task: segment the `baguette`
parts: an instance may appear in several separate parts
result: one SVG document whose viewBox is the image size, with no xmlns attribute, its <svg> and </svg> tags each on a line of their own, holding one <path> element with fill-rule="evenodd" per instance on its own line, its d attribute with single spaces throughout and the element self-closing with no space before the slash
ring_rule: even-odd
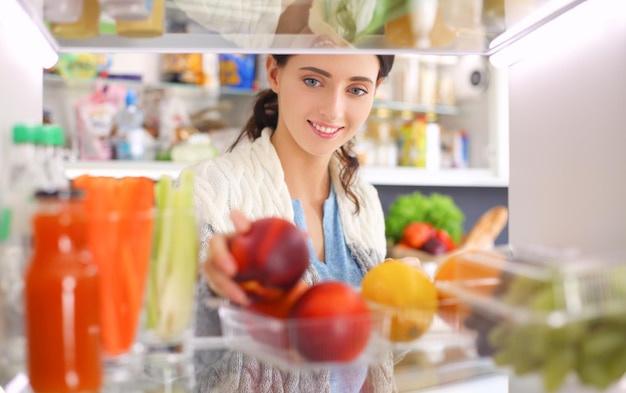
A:
<svg viewBox="0 0 626 393">
<path fill-rule="evenodd" d="M 459 248 L 464 249 L 476 249 L 483 250 L 493 248 L 496 239 L 504 228 L 508 220 L 508 209 L 504 206 L 498 205 L 488 210 L 479 218 L 475 224 L 467 234 L 461 243 Z"/>
</svg>

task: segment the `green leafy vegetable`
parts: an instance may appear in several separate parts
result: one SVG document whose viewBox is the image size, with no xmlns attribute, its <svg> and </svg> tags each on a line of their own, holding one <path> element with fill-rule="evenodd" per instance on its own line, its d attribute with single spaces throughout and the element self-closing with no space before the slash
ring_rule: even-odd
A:
<svg viewBox="0 0 626 393">
<path fill-rule="evenodd" d="M 410 11 L 412 5 L 410 0 L 327 0 L 324 6 L 325 11 L 324 16 L 325 21 L 330 25 L 348 42 L 355 42 L 368 35 L 380 33 L 384 27 L 385 23 L 406 14 Z"/>
<path fill-rule="evenodd" d="M 433 193 L 429 196 L 425 196 L 419 192 L 414 193 L 400 196 L 390 205 L 388 214 L 385 220 L 387 238 L 392 239 L 395 244 L 401 240 L 404 227 L 411 222 L 427 222 L 437 228 L 446 230 L 457 245 L 461 241 L 463 234 L 463 224 L 465 219 L 465 215 L 450 196 L 437 193 Z"/>
</svg>

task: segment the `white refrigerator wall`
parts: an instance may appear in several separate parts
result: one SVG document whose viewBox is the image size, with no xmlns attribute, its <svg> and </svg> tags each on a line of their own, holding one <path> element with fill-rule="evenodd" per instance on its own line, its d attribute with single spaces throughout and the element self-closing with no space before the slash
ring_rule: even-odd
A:
<svg viewBox="0 0 626 393">
<path fill-rule="evenodd" d="M 588 252 L 610 252 L 626 249 L 626 13 L 616 12 L 614 17 L 597 25 L 580 22 L 578 39 L 572 39 L 566 31 L 560 38 L 558 44 L 552 45 L 546 55 L 533 56 L 510 67 L 510 173 L 509 206 L 510 210 L 509 239 L 513 245 L 543 244 L 553 246 L 576 247 Z"/>
<path fill-rule="evenodd" d="M 3 195 L 6 191 L 6 172 L 8 168 L 9 156 L 9 146 L 11 142 L 12 126 L 18 122 L 42 122 L 42 69 L 40 60 L 36 54 L 16 36 L 13 24 L 8 21 L 5 15 L 0 14 L 0 130 L 0 209 L 2 205 Z"/>
</svg>

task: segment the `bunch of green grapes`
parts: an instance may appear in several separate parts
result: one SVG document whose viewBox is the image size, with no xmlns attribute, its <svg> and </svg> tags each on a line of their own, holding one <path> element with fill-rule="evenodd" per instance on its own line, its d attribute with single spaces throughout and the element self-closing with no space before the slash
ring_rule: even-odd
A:
<svg viewBox="0 0 626 393">
<path fill-rule="evenodd" d="M 524 323 L 503 320 L 489 332 L 488 341 L 493 350 L 493 359 L 497 365 L 510 367 L 519 375 L 538 372 L 542 375 L 545 391 L 552 392 L 558 390 L 571 372 L 575 372 L 580 382 L 603 390 L 618 380 L 626 373 L 626 313 L 622 312 L 574 322 L 569 322 L 559 327 L 552 327 L 544 322 L 532 322 Z M 523 307 L 531 313 L 549 313 L 563 308 L 564 300 L 560 296 L 565 293 L 556 283 L 534 280 L 517 275 L 509 284 L 502 300 L 513 307 Z"/>
</svg>

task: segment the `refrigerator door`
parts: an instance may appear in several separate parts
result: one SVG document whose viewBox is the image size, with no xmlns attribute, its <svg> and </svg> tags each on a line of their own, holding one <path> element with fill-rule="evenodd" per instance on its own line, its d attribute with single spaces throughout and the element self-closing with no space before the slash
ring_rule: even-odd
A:
<svg viewBox="0 0 626 393">
<path fill-rule="evenodd" d="M 551 35 L 544 38 L 547 48 L 545 52 L 530 56 L 509 68 L 510 126 L 510 180 L 509 197 L 510 219 L 509 233 L 511 243 L 518 245 L 537 244 L 561 246 L 574 246 L 588 252 L 611 252 L 624 249 L 626 234 L 626 206 L 624 196 L 626 192 L 626 118 L 624 114 L 626 98 L 626 8 L 622 1 L 600 1 L 587 1 L 575 18 L 555 19 L 554 31 L 558 41 Z M 566 40 L 561 37 L 573 37 Z"/>
</svg>

